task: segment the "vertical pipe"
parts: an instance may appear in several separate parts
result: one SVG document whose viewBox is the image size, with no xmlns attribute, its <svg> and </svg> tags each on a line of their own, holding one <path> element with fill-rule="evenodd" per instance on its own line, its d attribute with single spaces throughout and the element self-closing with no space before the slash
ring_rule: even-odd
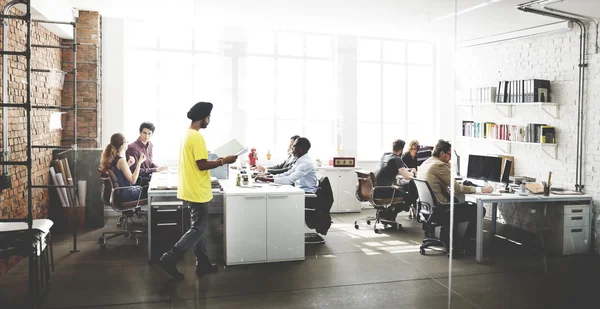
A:
<svg viewBox="0 0 600 309">
<path fill-rule="evenodd" d="M 581 31 L 580 44 L 580 50 L 579 69 L 580 75 L 579 86 L 578 109 L 578 133 L 580 141 L 578 150 L 579 154 L 578 160 L 579 177 L 578 181 L 579 187 L 578 191 L 582 192 L 584 187 L 583 168 L 583 144 L 584 140 L 583 123 L 584 118 L 583 109 L 583 104 L 585 93 L 585 69 L 587 66 L 585 58 L 586 54 L 586 37 L 587 37 L 585 25 L 580 21 L 578 19 L 577 23 L 579 26 Z"/>
<path fill-rule="evenodd" d="M 33 239 L 32 226 L 33 220 L 32 179 L 32 169 L 31 116 L 31 32 L 31 5 L 30 0 L 25 0 L 26 10 L 26 18 L 25 22 L 26 26 L 26 48 L 25 52 L 26 56 L 26 96 L 25 100 L 27 140 L 26 152 L 27 182 L 27 192 L 28 212 L 27 216 L 28 234 L 28 238 L 29 243 L 33 243 Z M 29 286 L 31 298 L 36 307 L 38 303 L 38 293 L 35 293 L 34 282 L 37 284 L 37 276 L 35 276 L 36 265 L 35 264 L 35 257 L 34 248 L 29 248 Z"/>
<path fill-rule="evenodd" d="M 3 161 L 9 161 L 8 140 L 8 108 L 4 106 L 2 110 L 3 144 Z M 4 54 L 2 57 L 2 65 L 3 69 L 2 76 L 2 103 L 8 103 L 8 55 Z M 8 44 L 8 25 L 8 19 L 2 19 L 2 30 L 3 34 L 2 47 L 2 51 L 6 51 Z M 15 0 L 8 3 L 4 8 L 2 12 L 5 16 L 10 14 L 10 10 L 14 5 L 23 2 L 20 0 Z M 4 165 L 2 169 L 3 176 L 8 174 L 8 165 Z"/>
<path fill-rule="evenodd" d="M 73 148 L 72 153 L 73 161 L 73 172 L 72 174 L 75 197 L 78 196 L 77 191 L 78 191 L 76 178 L 77 172 L 77 123 L 78 112 L 77 107 L 77 39 L 76 22 L 72 22 L 73 30 L 73 43 L 72 47 L 73 53 L 73 120 Z M 77 203 L 74 203 L 74 219 L 73 242 L 73 248 L 70 252 L 78 252 L 77 245 Z"/>
</svg>

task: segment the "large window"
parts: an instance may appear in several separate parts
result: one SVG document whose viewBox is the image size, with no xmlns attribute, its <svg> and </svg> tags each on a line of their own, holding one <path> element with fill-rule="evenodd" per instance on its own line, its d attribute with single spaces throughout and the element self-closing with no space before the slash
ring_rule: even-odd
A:
<svg viewBox="0 0 600 309">
<path fill-rule="evenodd" d="M 435 127 L 433 110 L 434 102 L 434 48 L 433 44 L 403 41 L 360 38 L 357 42 L 357 63 L 358 143 L 358 158 L 362 160 L 378 160 L 383 151 L 391 151 L 393 139 L 404 139 L 407 143 L 413 139 L 417 139 L 422 143 L 430 143 L 434 138 Z"/>
<path fill-rule="evenodd" d="M 155 159 L 160 162 L 173 162 L 177 158 L 181 137 L 190 123 L 185 114 L 193 104 L 200 101 L 209 101 L 215 104 L 211 119 L 210 130 L 203 131 L 208 145 L 218 145 L 231 135 L 232 119 L 231 75 L 231 58 L 225 57 L 222 46 L 222 30 L 203 27 L 194 27 L 184 24 L 176 25 L 176 32 L 171 28 L 155 27 L 150 23 L 131 22 L 127 24 L 130 45 L 127 51 L 124 113 L 126 114 L 125 133 L 130 141 L 136 140 L 140 123 L 147 121 L 154 122 L 156 129 L 153 140 L 156 145 L 154 152 Z"/>
<path fill-rule="evenodd" d="M 245 63 L 245 73 L 241 78 L 245 85 L 242 98 L 246 122 L 246 142 L 249 146 L 257 148 L 258 152 L 264 154 L 269 150 L 274 154 L 280 156 L 285 153 L 290 137 L 297 134 L 308 138 L 311 142 L 310 156 L 314 159 L 330 157 L 335 154 L 335 131 L 337 115 L 335 64 L 333 56 L 334 45 L 333 36 L 313 34 L 302 34 L 286 32 L 257 32 L 249 35 Z"/>
</svg>

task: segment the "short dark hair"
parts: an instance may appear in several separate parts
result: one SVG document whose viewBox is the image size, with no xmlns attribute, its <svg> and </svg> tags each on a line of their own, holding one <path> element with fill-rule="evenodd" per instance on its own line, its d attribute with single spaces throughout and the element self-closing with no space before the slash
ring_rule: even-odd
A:
<svg viewBox="0 0 600 309">
<path fill-rule="evenodd" d="M 144 128 L 148 129 L 153 132 L 155 131 L 155 126 L 150 122 L 144 122 L 140 125 L 139 130 L 140 134 L 142 132 Z"/>
<path fill-rule="evenodd" d="M 298 135 L 293 135 L 290 139 L 295 141 L 296 140 L 301 137 Z"/>
<path fill-rule="evenodd" d="M 401 139 L 398 139 L 393 142 L 393 151 L 395 152 L 403 150 L 403 149 L 405 145 L 405 141 Z"/>
<path fill-rule="evenodd" d="M 299 147 L 306 151 L 307 153 L 311 147 L 311 143 L 310 142 L 307 138 L 303 137 L 300 137 L 296 139 L 295 143 L 295 147 Z"/>
<path fill-rule="evenodd" d="M 450 152 L 452 146 L 451 146 L 450 142 L 440 139 L 435 146 L 433 151 L 431 156 L 438 157 L 441 155 L 441 152 L 447 153 Z"/>
</svg>

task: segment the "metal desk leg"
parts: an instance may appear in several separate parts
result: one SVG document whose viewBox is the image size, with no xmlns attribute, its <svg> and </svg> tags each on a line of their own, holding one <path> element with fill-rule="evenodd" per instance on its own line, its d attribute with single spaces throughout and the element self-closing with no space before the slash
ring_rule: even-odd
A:
<svg viewBox="0 0 600 309">
<path fill-rule="evenodd" d="M 476 260 L 477 264 L 482 262 L 483 254 L 483 203 L 480 199 L 477 202 L 477 209 L 476 242 Z"/>
<path fill-rule="evenodd" d="M 496 235 L 497 216 L 497 209 L 498 203 L 492 203 L 492 215 L 491 213 L 492 219 L 492 231 L 491 229 L 492 235 Z"/>
<path fill-rule="evenodd" d="M 153 196 L 150 194 L 148 194 L 148 227 L 147 225 L 148 231 L 148 238 L 147 236 L 148 242 L 148 263 L 152 262 L 152 250 L 151 246 L 152 240 L 151 230 L 152 224 L 152 202 Z"/>
</svg>

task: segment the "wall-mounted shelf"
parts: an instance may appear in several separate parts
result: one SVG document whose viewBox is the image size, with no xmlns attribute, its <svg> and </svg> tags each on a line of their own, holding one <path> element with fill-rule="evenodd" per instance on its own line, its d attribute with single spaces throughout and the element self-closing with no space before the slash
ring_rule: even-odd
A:
<svg viewBox="0 0 600 309">
<path fill-rule="evenodd" d="M 470 114 L 473 115 L 473 107 L 489 107 L 493 106 L 505 116 L 508 117 L 512 117 L 512 110 L 514 106 L 531 106 L 538 107 L 557 120 L 559 117 L 559 103 L 541 102 L 533 102 L 511 103 L 505 103 L 485 102 L 483 103 L 458 103 L 457 106 L 462 107 L 466 107 L 470 109 Z"/>
<path fill-rule="evenodd" d="M 556 143 L 540 143 L 524 142 L 504 140 L 483 138 L 479 138 L 466 136 L 459 137 L 464 140 L 481 141 L 492 143 L 500 150 L 506 153 L 511 153 L 511 144 L 518 144 L 536 146 L 541 148 L 545 152 L 549 155 L 557 159 L 557 150 L 558 148 Z M 504 149 L 502 146 L 500 145 L 504 145 Z"/>
</svg>

